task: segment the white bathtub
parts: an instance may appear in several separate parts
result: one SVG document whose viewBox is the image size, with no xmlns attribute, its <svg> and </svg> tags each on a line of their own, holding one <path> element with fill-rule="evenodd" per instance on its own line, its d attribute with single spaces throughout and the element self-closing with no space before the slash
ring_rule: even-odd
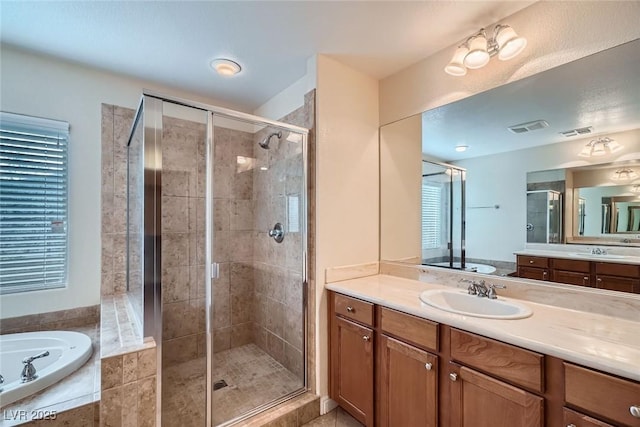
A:
<svg viewBox="0 0 640 427">
<path fill-rule="evenodd" d="M 496 268 L 490 265 L 475 263 L 465 263 L 465 271 L 476 272 L 486 274 L 491 274 L 495 272 Z M 449 262 L 440 262 L 438 263 L 429 264 L 436 266 L 449 267 Z M 453 268 L 461 269 L 461 262 L 453 262 Z"/>
<path fill-rule="evenodd" d="M 91 357 L 92 351 L 91 339 L 86 335 L 78 332 L 62 331 L 45 331 L 41 332 L 34 332 L 0 335 L 0 373 L 4 378 L 4 383 L 0 385 L 0 407 L 3 407 L 45 388 L 64 378 L 79 368 Z M 21 374 L 23 367 L 22 359 L 44 352 L 49 351 L 49 356 L 34 360 L 32 363 L 36 370 L 37 379 L 26 383 L 21 383 Z"/>
</svg>

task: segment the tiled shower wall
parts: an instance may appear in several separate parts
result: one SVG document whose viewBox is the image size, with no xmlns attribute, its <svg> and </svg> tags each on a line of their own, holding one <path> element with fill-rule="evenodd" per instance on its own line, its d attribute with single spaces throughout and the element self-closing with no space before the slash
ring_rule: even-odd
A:
<svg viewBox="0 0 640 427">
<path fill-rule="evenodd" d="M 254 175 L 254 224 L 256 232 L 254 247 L 254 281 L 255 297 L 254 342 L 302 380 L 304 374 L 303 357 L 304 352 L 303 337 L 304 333 L 302 259 L 303 254 L 302 237 L 302 197 L 304 192 L 302 143 L 288 140 L 289 134 L 284 131 L 280 142 L 274 137 L 268 151 L 259 147 L 258 142 L 275 130 L 268 128 L 254 134 L 254 151 L 257 162 L 268 166 L 266 171 L 258 170 Z M 305 104 L 280 120 L 303 127 L 313 128 L 314 91 L 305 97 Z M 277 222 L 282 223 L 285 231 L 284 241 L 278 245 L 267 233 Z"/>
</svg>

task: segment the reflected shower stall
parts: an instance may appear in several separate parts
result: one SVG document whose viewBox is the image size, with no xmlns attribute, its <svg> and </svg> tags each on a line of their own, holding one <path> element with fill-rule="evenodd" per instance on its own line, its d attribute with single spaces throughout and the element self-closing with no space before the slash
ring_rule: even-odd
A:
<svg viewBox="0 0 640 427">
<path fill-rule="evenodd" d="M 441 163 L 438 163 L 422 160 L 421 206 L 421 232 L 422 264 L 461 269 L 465 269 L 465 169 Z"/>
<path fill-rule="evenodd" d="M 559 191 L 551 190 L 534 190 L 532 191 L 527 191 L 527 243 L 562 243 L 563 239 L 562 228 L 562 195 Z"/>
<path fill-rule="evenodd" d="M 158 409 L 164 426 L 212 426 L 232 424 L 304 392 L 307 384 L 306 359 L 306 283 L 307 129 L 220 108 L 144 92 L 129 139 L 127 178 L 128 188 L 127 279 L 128 293 L 139 314 L 145 337 L 154 337 L 159 350 L 158 389 Z"/>
</svg>

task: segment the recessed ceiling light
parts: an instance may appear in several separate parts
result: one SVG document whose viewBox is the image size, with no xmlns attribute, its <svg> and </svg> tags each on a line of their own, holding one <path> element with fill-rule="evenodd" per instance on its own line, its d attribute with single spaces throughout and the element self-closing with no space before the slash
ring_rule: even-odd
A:
<svg viewBox="0 0 640 427">
<path fill-rule="evenodd" d="M 241 66 L 237 63 L 231 60 L 223 58 L 219 58 L 211 61 L 210 65 L 219 75 L 226 76 L 233 76 L 241 71 Z"/>
<path fill-rule="evenodd" d="M 468 148 L 468 146 L 466 145 L 459 145 L 455 147 L 455 151 L 459 152 L 463 152 L 467 150 Z"/>
</svg>

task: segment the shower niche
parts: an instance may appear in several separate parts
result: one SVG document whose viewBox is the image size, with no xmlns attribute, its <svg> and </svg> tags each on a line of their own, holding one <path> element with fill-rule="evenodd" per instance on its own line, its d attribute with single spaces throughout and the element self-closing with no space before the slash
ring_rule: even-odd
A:
<svg viewBox="0 0 640 427">
<path fill-rule="evenodd" d="M 142 99 L 129 146 L 128 192 L 129 216 L 129 290 L 137 301 L 146 336 L 153 336 L 160 350 L 159 391 L 162 426 L 197 425 L 216 426 L 233 424 L 304 392 L 307 386 L 305 329 L 306 325 L 306 188 L 307 129 L 211 106 L 145 93 Z M 278 240 L 274 238 L 274 224 L 281 224 Z"/>
</svg>

